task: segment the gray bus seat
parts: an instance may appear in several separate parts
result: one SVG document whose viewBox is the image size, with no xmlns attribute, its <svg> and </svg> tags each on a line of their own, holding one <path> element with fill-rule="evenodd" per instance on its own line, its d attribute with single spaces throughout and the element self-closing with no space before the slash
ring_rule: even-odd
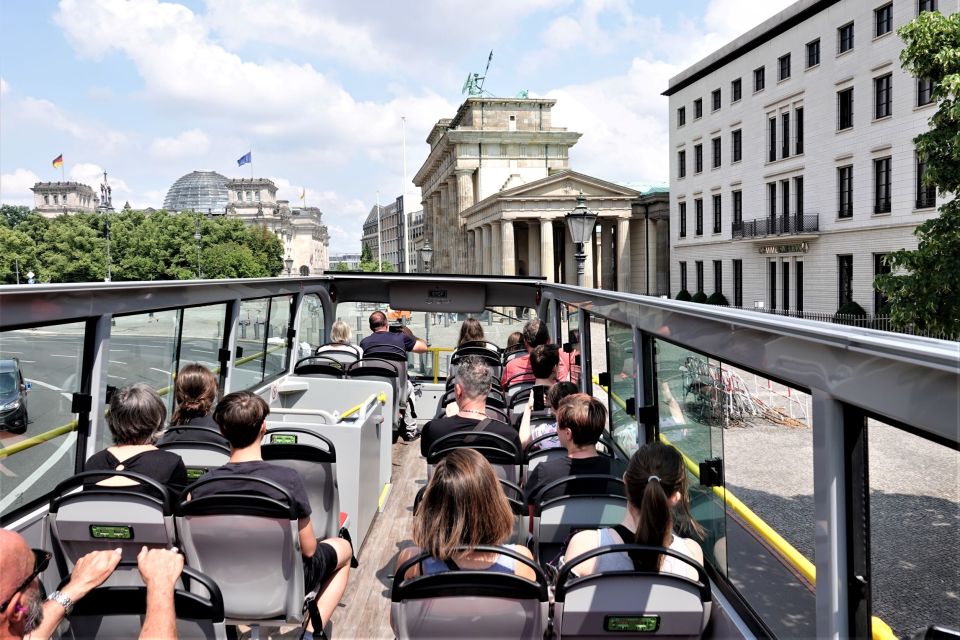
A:
<svg viewBox="0 0 960 640">
<path fill-rule="evenodd" d="M 550 387 L 547 385 L 535 385 L 524 386 L 511 395 L 508 402 L 508 415 L 511 424 L 518 428 L 522 417 L 530 398 L 531 394 L 538 393 L 538 389 L 542 389 L 544 396 Z"/>
<path fill-rule="evenodd" d="M 140 585 L 97 587 L 75 603 L 72 613 L 65 619 L 67 625 L 60 637 L 72 640 L 88 640 L 92 638 L 137 638 L 140 634 L 146 613 L 146 588 L 141 581 Z M 205 593 L 201 595 L 178 587 L 174 592 L 177 638 L 184 639 L 212 638 L 218 640 L 226 640 L 227 636 L 222 596 L 218 585 L 207 576 L 185 565 L 180 579 L 192 586 L 199 585 Z M 122 562 L 120 569 L 132 569 L 136 573 L 136 563 Z M 65 578 L 59 587 L 63 587 L 70 578 Z"/>
<path fill-rule="evenodd" d="M 512 534 L 506 543 L 526 545 L 528 534 L 529 509 L 526 503 L 523 491 L 518 485 L 498 477 L 499 482 L 514 515 L 515 521 Z M 414 499 L 413 512 L 415 516 L 427 486 L 423 486 L 418 491 Z"/>
<path fill-rule="evenodd" d="M 406 365 L 397 361 L 390 361 L 378 358 L 369 357 L 365 354 L 364 358 L 346 367 L 346 378 L 370 378 L 387 382 L 394 389 L 394 399 L 393 416 L 398 415 L 400 407 L 406 403 L 406 385 L 401 385 L 401 368 L 404 372 L 404 382 L 405 380 Z"/>
<path fill-rule="evenodd" d="M 314 355 L 321 356 L 335 360 L 345 366 L 354 362 L 361 358 L 360 352 L 354 349 L 352 345 L 337 345 L 336 349 L 328 349 L 326 346 L 318 348 Z"/>
<path fill-rule="evenodd" d="M 239 475 L 225 477 L 203 478 L 185 489 L 176 510 L 176 526 L 187 564 L 209 576 L 220 586 L 223 597 L 225 615 L 229 624 L 298 624 L 302 621 L 304 597 L 304 578 L 298 534 L 298 521 L 292 499 L 283 487 L 267 479 Z M 262 484 L 285 498 L 281 500 L 253 493 L 240 494 L 227 492 L 185 500 L 186 496 L 201 486 L 238 479 Z"/>
<path fill-rule="evenodd" d="M 555 595 L 554 628 L 557 639 L 641 638 L 650 636 L 676 638 L 700 638 L 706 629 L 712 610 L 712 598 L 709 580 L 703 567 L 688 557 L 669 549 L 632 544 L 606 546 L 591 550 L 567 561 L 558 573 Z M 697 570 L 697 580 L 674 574 L 639 569 L 604 572 L 578 577 L 574 575 L 577 565 L 584 560 L 602 555 L 631 551 L 656 551 L 684 562 Z"/>
<path fill-rule="evenodd" d="M 484 361 L 490 369 L 493 377 L 499 378 L 502 373 L 502 359 L 499 351 L 494 351 L 482 346 L 471 346 L 461 345 L 451 354 L 448 371 L 458 366 L 462 359 L 469 357 L 477 357 Z"/>
<path fill-rule="evenodd" d="M 83 472 L 61 482 L 52 491 L 46 518 L 53 552 L 61 575 L 68 575 L 78 559 L 95 550 L 121 549 L 123 560 L 133 562 L 143 546 L 154 548 L 167 548 L 176 543 L 172 498 L 165 486 L 153 479 L 130 471 L 105 470 Z M 132 486 L 102 486 L 94 483 L 112 477 L 122 477 L 140 484 Z M 118 572 L 109 584 L 121 584 L 121 577 Z"/>
<path fill-rule="evenodd" d="M 299 376 L 322 377 L 338 379 L 343 378 L 345 374 L 346 365 L 340 361 L 325 354 L 319 355 L 308 356 L 297 361 L 294 368 L 294 374 Z"/>
<path fill-rule="evenodd" d="M 191 482 L 198 480 L 202 475 L 211 469 L 224 465 L 228 462 L 231 451 L 229 447 L 221 444 L 203 441 L 180 440 L 167 443 L 157 444 L 158 448 L 174 453 L 180 456 L 187 470 L 188 478 Z"/>
<path fill-rule="evenodd" d="M 541 569 L 528 559 L 513 550 L 492 546 L 478 546 L 477 551 L 499 553 L 531 567 L 535 573 L 536 581 L 501 572 L 466 570 L 451 570 L 404 580 L 407 570 L 429 557 L 426 552 L 410 559 L 398 568 L 391 591 L 391 625 L 398 640 L 413 638 L 485 638 L 542 639 L 548 625 L 548 584 Z"/>
<path fill-rule="evenodd" d="M 490 432 L 469 430 L 463 430 L 444 435 L 433 442 L 428 451 L 426 457 L 428 468 L 428 481 L 432 476 L 434 466 L 444 457 L 453 450 L 462 448 L 473 449 L 482 455 L 491 463 L 498 478 L 517 484 L 519 480 L 521 453 L 511 440 L 499 434 Z"/>
<path fill-rule="evenodd" d="M 504 364 L 505 366 L 507 362 L 528 354 L 525 346 L 522 342 L 504 350 L 502 355 Z"/>
<path fill-rule="evenodd" d="M 336 466 L 336 450 L 333 442 L 324 436 L 304 428 L 292 427 L 271 427 L 266 430 L 261 449 L 264 461 L 294 469 L 303 480 L 311 507 L 311 521 L 316 538 L 337 537 L 340 527 L 340 505 Z"/>
</svg>

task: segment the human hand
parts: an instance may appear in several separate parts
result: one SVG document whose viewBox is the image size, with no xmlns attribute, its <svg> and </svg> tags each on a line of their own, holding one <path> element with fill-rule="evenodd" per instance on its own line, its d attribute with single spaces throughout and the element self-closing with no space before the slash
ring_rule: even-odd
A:
<svg viewBox="0 0 960 640">
<path fill-rule="evenodd" d="M 181 573 L 184 566 L 184 558 L 176 549 L 149 549 L 144 545 L 137 557 L 138 568 L 148 590 L 152 588 L 165 588 L 172 589 Z"/>
<path fill-rule="evenodd" d="M 113 572 L 122 559 L 122 553 L 121 548 L 110 550 L 94 551 L 85 555 L 78 560 L 71 574 L 69 583 L 62 591 L 75 602 L 105 581 Z"/>
</svg>

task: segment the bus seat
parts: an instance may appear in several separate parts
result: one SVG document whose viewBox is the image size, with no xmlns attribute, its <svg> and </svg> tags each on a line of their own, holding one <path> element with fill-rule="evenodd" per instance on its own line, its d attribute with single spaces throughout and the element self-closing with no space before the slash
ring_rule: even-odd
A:
<svg viewBox="0 0 960 640">
<path fill-rule="evenodd" d="M 311 520 L 316 538 L 337 537 L 340 527 L 339 520 L 340 514 L 339 493 L 336 466 L 336 450 L 333 442 L 324 436 L 304 428 L 290 427 L 271 427 L 266 430 L 261 449 L 263 460 L 293 469 L 303 480 L 311 507 Z"/>
<path fill-rule="evenodd" d="M 344 348 L 328 349 L 325 347 L 319 347 L 315 355 L 326 357 L 341 363 L 344 367 L 355 362 L 361 358 L 360 353 L 349 346 L 341 346 Z"/>
<path fill-rule="evenodd" d="M 512 483 L 517 484 L 519 480 L 519 470 L 521 458 L 521 453 L 510 439 L 496 433 L 481 431 L 463 430 L 447 434 L 434 441 L 428 450 L 426 458 L 428 467 L 427 472 L 428 481 L 432 476 L 433 469 L 436 464 L 451 451 L 461 448 L 473 449 L 485 457 L 491 464 L 498 477 Z"/>
<path fill-rule="evenodd" d="M 61 482 L 53 489 L 46 518 L 53 552 L 61 575 L 67 575 L 73 568 L 78 559 L 91 551 L 121 548 L 123 560 L 134 562 L 142 547 L 163 548 L 175 545 L 177 540 L 173 512 L 173 501 L 166 487 L 153 479 L 130 471 L 105 470 L 83 472 Z M 125 478 L 141 486 L 102 486 L 94 483 L 113 477 Z M 123 583 L 125 578 L 118 573 L 108 583 L 114 585 Z"/>
<path fill-rule="evenodd" d="M 398 412 L 400 406 L 406 403 L 406 385 L 400 383 L 406 379 L 406 365 L 397 361 L 390 361 L 378 358 L 369 357 L 364 358 L 346 367 L 346 378 L 371 378 L 385 381 L 393 387 L 394 393 L 394 416 Z M 401 371 L 404 373 L 401 381 Z"/>
<path fill-rule="evenodd" d="M 184 490 L 176 510 L 176 525 L 187 564 L 212 578 L 222 589 L 225 615 L 229 624 L 297 624 L 301 623 L 304 598 L 304 578 L 298 534 L 298 521 L 292 499 L 284 488 L 269 480 L 253 476 L 204 477 Z M 184 499 L 200 486 L 238 479 L 263 484 L 283 496 L 282 500 L 251 493 L 228 493 Z"/>
<path fill-rule="evenodd" d="M 325 353 L 321 355 L 308 356 L 297 361 L 294 368 L 294 374 L 301 376 L 322 377 L 339 379 L 344 377 L 346 365 Z"/>
<path fill-rule="evenodd" d="M 709 580 L 703 567 L 690 558 L 669 549 L 632 544 L 606 546 L 591 550 L 567 561 L 558 573 L 555 595 L 554 628 L 557 639 L 641 638 L 650 636 L 676 638 L 700 638 L 706 629 L 712 610 L 712 598 Z M 669 573 L 639 570 L 621 570 L 576 577 L 573 573 L 580 561 L 606 554 L 627 552 L 631 550 L 654 550 L 681 560 L 695 569 L 698 576 L 697 580 Z"/>
<path fill-rule="evenodd" d="M 510 423 L 519 428 L 520 421 L 529 401 L 531 394 L 535 393 L 538 388 L 542 388 L 545 396 L 550 387 L 547 385 L 535 385 L 524 386 L 510 395 L 508 402 L 508 415 L 510 419 Z"/>
<path fill-rule="evenodd" d="M 512 534 L 505 543 L 527 545 L 529 512 L 524 496 L 523 490 L 517 485 L 498 477 L 499 482 L 514 515 L 515 521 Z M 418 490 L 414 500 L 413 511 L 415 515 L 426 489 L 425 485 Z"/>
<path fill-rule="evenodd" d="M 429 557 L 426 552 L 410 559 L 397 569 L 391 592 L 391 623 L 396 637 L 401 640 L 412 638 L 515 638 L 542 639 L 548 625 L 548 586 L 542 570 L 528 559 L 513 550 L 492 546 L 479 546 L 475 550 L 502 554 L 531 567 L 537 576 L 534 581 L 515 575 L 489 571 L 453 570 L 404 580 L 405 571 Z"/>
<path fill-rule="evenodd" d="M 556 437 L 556 433 L 551 433 L 539 436 L 530 441 L 524 449 L 522 461 L 522 471 L 524 482 L 528 478 L 533 470 L 539 465 L 550 460 L 561 459 L 567 456 L 567 452 L 565 448 L 561 446 L 552 446 L 542 447 L 544 442 Z"/>
<path fill-rule="evenodd" d="M 192 482 L 198 479 L 209 470 L 223 465 L 228 462 L 231 451 L 229 447 L 221 444 L 203 441 L 182 440 L 157 444 L 158 448 L 174 453 L 180 456 L 187 470 L 188 478 Z"/>
<path fill-rule="evenodd" d="M 549 562 L 558 556 L 570 534 L 583 529 L 592 529 L 619 524 L 626 514 L 627 502 L 623 481 L 621 477 L 595 474 L 581 474 L 558 479 L 542 486 L 531 501 L 533 508 L 533 542 L 534 554 L 541 563 Z M 545 494 L 556 489 L 564 490 L 565 495 L 543 498 Z"/>
<path fill-rule="evenodd" d="M 503 355 L 503 359 L 504 365 L 511 360 L 527 355 L 526 347 L 522 342 L 504 350 Z"/>
<path fill-rule="evenodd" d="M 76 603 L 72 612 L 65 620 L 66 627 L 60 637 L 72 640 L 86 640 L 92 638 L 137 638 L 140 634 L 146 613 L 146 588 L 142 583 L 138 585 L 97 587 Z M 222 594 L 214 580 L 185 565 L 181 578 L 191 585 L 197 584 L 203 588 L 205 594 L 197 594 L 178 587 L 174 592 L 177 637 L 186 639 L 213 638 L 217 640 L 227 640 Z M 130 569 L 136 574 L 136 563 L 123 562 L 119 568 Z M 63 587 L 70 578 L 65 578 L 59 588 Z"/>
<path fill-rule="evenodd" d="M 486 347 L 478 346 L 460 346 L 451 354 L 448 370 L 458 366 L 462 359 L 471 356 L 479 358 L 490 367 L 492 377 L 499 378 L 502 372 L 502 361 L 499 351 L 492 351 Z"/>
</svg>

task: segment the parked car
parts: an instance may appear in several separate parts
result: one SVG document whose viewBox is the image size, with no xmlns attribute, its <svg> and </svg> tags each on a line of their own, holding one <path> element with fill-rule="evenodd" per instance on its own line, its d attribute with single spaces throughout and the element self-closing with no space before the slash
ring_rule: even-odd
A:
<svg viewBox="0 0 960 640">
<path fill-rule="evenodd" d="M 31 385 L 24 380 L 19 360 L 15 358 L 9 359 L 0 359 L 0 430 L 6 430 L 15 433 L 24 433 L 27 429 L 28 420 L 27 401 L 27 395 Z"/>
</svg>

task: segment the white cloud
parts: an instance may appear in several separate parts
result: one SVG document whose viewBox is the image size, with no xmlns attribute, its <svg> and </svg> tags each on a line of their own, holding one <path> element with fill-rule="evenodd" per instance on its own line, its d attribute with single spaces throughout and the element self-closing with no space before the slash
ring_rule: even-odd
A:
<svg viewBox="0 0 960 640">
<path fill-rule="evenodd" d="M 765 0 L 761 3 L 754 0 L 710 0 L 704 15 L 704 25 L 707 32 L 720 41 L 720 46 L 748 31 L 795 2 L 795 0 Z"/>
<path fill-rule="evenodd" d="M 132 138 L 124 132 L 112 129 L 101 124 L 87 121 L 69 114 L 49 100 L 26 96 L 11 103 L 6 109 L 5 117 L 12 123 L 25 123 L 50 130 L 63 132 L 84 143 L 106 152 L 112 152 L 130 144 Z"/>
<path fill-rule="evenodd" d="M 40 177 L 35 173 L 27 169 L 19 168 L 13 172 L 0 175 L 0 203 L 10 205 L 34 206 L 34 197 L 30 188 L 36 183 L 40 181 Z"/>
<path fill-rule="evenodd" d="M 10 89 L 9 84 L 3 77 L 0 77 L 0 97 L 6 95 Z"/>
<path fill-rule="evenodd" d="M 151 153 L 158 158 L 169 159 L 177 159 L 193 157 L 206 153 L 210 147 L 210 141 L 207 135 L 201 130 L 195 128 L 181 132 L 178 136 L 158 138 L 151 143 Z"/>
<path fill-rule="evenodd" d="M 103 179 L 104 168 L 94 163 L 79 163 L 71 166 L 69 173 L 71 179 L 90 186 L 97 192 Z M 126 181 L 112 174 L 108 174 L 108 182 L 113 192 L 117 192 L 126 194 L 130 194 L 132 191 Z M 119 208 L 116 202 L 114 202 L 114 207 Z"/>
</svg>

